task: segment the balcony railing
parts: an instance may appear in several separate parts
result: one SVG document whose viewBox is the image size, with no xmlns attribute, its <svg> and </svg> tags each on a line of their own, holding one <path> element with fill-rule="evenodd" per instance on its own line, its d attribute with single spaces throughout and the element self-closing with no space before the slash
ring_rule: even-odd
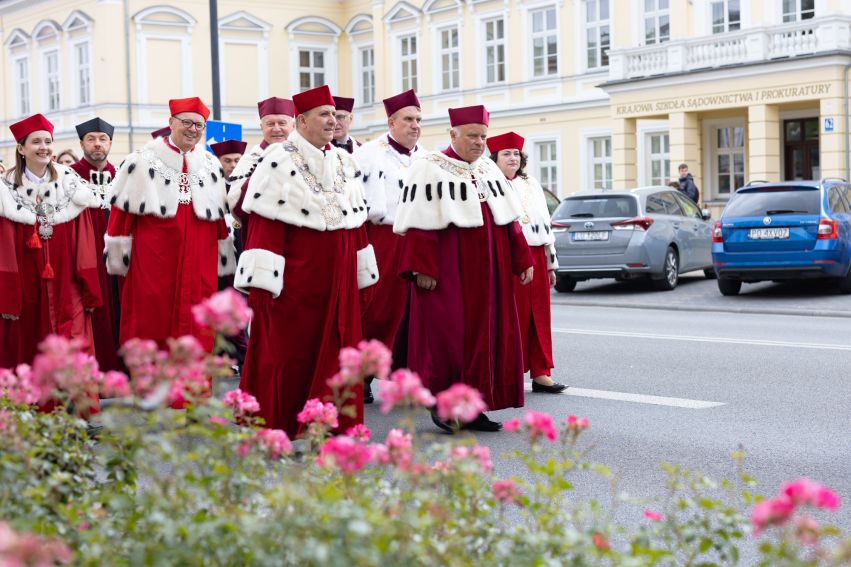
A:
<svg viewBox="0 0 851 567">
<path fill-rule="evenodd" d="M 684 72 L 701 69 L 708 69 L 744 63 L 752 63 L 851 48 L 851 16 L 828 16 L 787 24 L 755 27 L 733 32 L 700 37 L 674 40 L 654 45 L 622 49 L 609 50 L 609 81 L 616 81 Z"/>
</svg>

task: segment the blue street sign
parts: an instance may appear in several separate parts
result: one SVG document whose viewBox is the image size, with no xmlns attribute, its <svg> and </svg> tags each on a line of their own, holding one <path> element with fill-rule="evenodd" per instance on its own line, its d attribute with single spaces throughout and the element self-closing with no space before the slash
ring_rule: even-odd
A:
<svg viewBox="0 0 851 567">
<path fill-rule="evenodd" d="M 206 121 L 206 136 L 207 150 L 210 151 L 210 145 L 219 142 L 227 140 L 242 140 L 242 124 L 230 123 L 213 120 Z"/>
<path fill-rule="evenodd" d="M 834 118 L 825 118 L 824 121 L 824 131 L 827 132 L 833 132 L 834 130 Z"/>
</svg>

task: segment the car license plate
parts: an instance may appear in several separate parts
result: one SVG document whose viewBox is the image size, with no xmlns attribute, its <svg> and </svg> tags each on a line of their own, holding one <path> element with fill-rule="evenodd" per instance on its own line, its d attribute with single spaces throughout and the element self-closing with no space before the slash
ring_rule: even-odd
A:
<svg viewBox="0 0 851 567">
<path fill-rule="evenodd" d="M 609 231 L 589 231 L 587 232 L 573 232 L 573 241 L 607 241 L 609 238 Z"/>
<path fill-rule="evenodd" d="M 748 237 L 749 239 L 760 240 L 783 239 L 788 239 L 790 234 L 788 227 L 777 227 L 773 228 L 753 228 L 749 230 Z"/>
</svg>

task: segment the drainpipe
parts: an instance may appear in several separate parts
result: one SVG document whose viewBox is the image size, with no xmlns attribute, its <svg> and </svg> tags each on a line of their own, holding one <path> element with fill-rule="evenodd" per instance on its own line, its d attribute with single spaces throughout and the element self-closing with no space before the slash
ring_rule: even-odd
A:
<svg viewBox="0 0 851 567">
<path fill-rule="evenodd" d="M 847 181 L 851 179 L 851 147 L 849 147 L 849 141 L 851 138 L 849 135 L 849 70 L 851 70 L 851 63 L 847 63 L 844 68 L 844 120 L 845 156 L 845 180 Z"/>
<path fill-rule="evenodd" d="M 123 0 L 125 48 L 126 83 L 127 97 L 127 119 L 129 130 L 129 151 L 134 152 L 134 128 L 132 112 L 132 99 L 131 66 L 129 30 L 129 15 L 128 0 Z M 846 113 L 846 121 L 847 119 L 847 111 Z"/>
</svg>

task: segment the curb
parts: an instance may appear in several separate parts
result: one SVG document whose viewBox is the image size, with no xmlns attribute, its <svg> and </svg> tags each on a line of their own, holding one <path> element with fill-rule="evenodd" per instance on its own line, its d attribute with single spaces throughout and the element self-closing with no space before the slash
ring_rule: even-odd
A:
<svg viewBox="0 0 851 567">
<path fill-rule="evenodd" d="M 652 310 L 694 312 L 717 312 L 739 314 L 750 314 L 819 317 L 842 318 L 851 318 L 851 311 L 824 310 L 820 309 L 812 310 L 769 308 L 765 309 L 742 307 L 743 308 L 682 305 L 673 304 L 661 305 L 654 305 L 650 304 L 638 305 L 634 303 L 622 302 L 593 302 L 559 301 L 551 300 L 551 305 L 559 305 L 579 307 L 598 307 L 621 308 L 644 310 Z"/>
</svg>

